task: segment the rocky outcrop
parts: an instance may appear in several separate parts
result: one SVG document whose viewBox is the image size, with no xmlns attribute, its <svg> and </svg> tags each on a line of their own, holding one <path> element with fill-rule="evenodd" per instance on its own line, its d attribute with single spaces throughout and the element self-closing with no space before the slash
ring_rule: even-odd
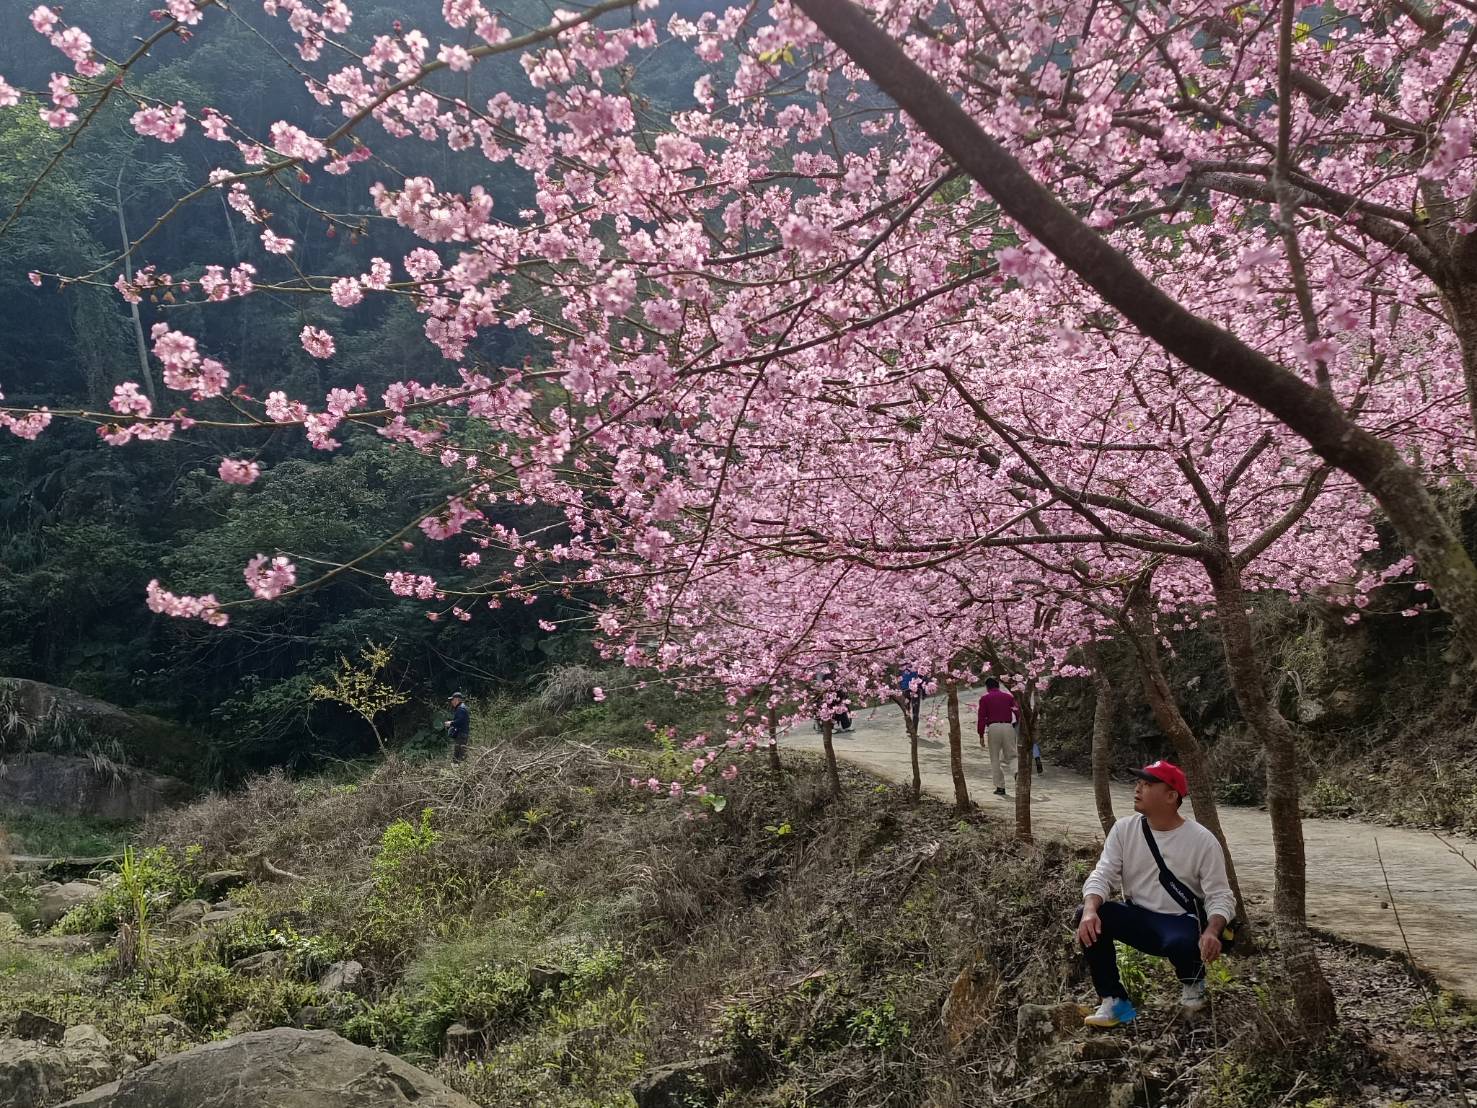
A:
<svg viewBox="0 0 1477 1108">
<path fill-rule="evenodd" d="M 319 990 L 324 996 L 339 993 L 362 994 L 366 984 L 364 966 L 355 959 L 331 964 L 319 981 Z"/>
<path fill-rule="evenodd" d="M 100 886 L 82 881 L 74 881 L 61 884 L 53 882 L 44 883 L 36 887 L 38 920 L 43 928 L 50 928 L 72 910 L 90 902 L 101 894 Z"/>
<path fill-rule="evenodd" d="M 638 1108 L 690 1108 L 694 1106 L 715 1104 L 726 1088 L 738 1084 L 742 1075 L 734 1059 L 722 1054 L 685 1060 L 651 1068 L 645 1072 L 632 1088 L 632 1094 Z"/>
<path fill-rule="evenodd" d="M 90 759 L 29 752 L 6 758 L 0 765 L 0 806 L 22 809 L 37 809 L 64 815 L 87 815 L 102 819 L 126 821 L 136 820 L 154 811 L 187 801 L 191 789 L 178 779 L 116 765 L 106 768 Z"/>
<path fill-rule="evenodd" d="M 395 1057 L 355 1045 L 330 1032 L 275 1028 L 205 1045 L 162 1059 L 147 1067 L 68 1102 L 64 1108 L 193 1108 L 207 1104 L 214 1108 L 405 1108 L 476 1108 L 475 1104 L 424 1072 Z"/>
<path fill-rule="evenodd" d="M 0 1039 L 0 1108 L 45 1108 L 78 1091 L 112 1079 L 116 1072 L 112 1061 L 106 1054 L 87 1045 L 52 1044 L 22 1039 Z"/>
</svg>

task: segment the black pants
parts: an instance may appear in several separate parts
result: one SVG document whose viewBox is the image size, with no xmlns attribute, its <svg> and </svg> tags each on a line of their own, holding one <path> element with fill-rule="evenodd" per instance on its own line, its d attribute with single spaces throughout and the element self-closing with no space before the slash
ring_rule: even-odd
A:
<svg viewBox="0 0 1477 1108">
<path fill-rule="evenodd" d="M 1182 983 L 1195 983 L 1206 974 L 1199 950 L 1200 927 L 1195 917 L 1185 914 L 1161 914 L 1128 903 L 1104 902 L 1097 911 L 1103 928 L 1096 942 L 1083 950 L 1099 997 L 1129 999 L 1120 978 L 1114 939 L 1144 953 L 1169 959 Z M 1080 908 L 1073 926 L 1081 920 Z"/>
<path fill-rule="evenodd" d="M 920 715 L 922 695 L 920 692 L 911 692 L 907 694 L 908 706 L 907 710 L 911 712 L 912 725 L 915 732 L 918 726 Z"/>
<path fill-rule="evenodd" d="M 464 761 L 467 753 L 468 739 L 468 734 L 452 734 L 451 738 L 453 743 L 452 758 L 453 762 L 458 763 Z"/>
</svg>

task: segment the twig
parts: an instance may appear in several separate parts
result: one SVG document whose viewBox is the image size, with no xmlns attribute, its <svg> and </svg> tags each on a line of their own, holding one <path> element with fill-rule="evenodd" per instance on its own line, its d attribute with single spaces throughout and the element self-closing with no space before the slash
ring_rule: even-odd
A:
<svg viewBox="0 0 1477 1108">
<path fill-rule="evenodd" d="M 1477 870 L 1477 860 L 1475 860 L 1454 844 L 1445 838 L 1439 832 L 1432 831 L 1431 834 L 1448 849 L 1449 852 L 1455 855 L 1475 870 Z"/>
<path fill-rule="evenodd" d="M 1451 1045 L 1448 1029 L 1437 1005 L 1435 987 L 1427 984 L 1427 1003 L 1432 1017 L 1433 1027 L 1439 1035 L 1451 1062 L 1456 1086 L 1464 1105 L 1471 1108 L 1471 1100 L 1467 1093 L 1463 1071 Z M 1415 960 L 1409 944 L 1386 868 L 1383 861 L 1377 837 L 1373 840 L 1377 857 L 1389 901 L 1409 962 L 1415 966 Z"/>
</svg>

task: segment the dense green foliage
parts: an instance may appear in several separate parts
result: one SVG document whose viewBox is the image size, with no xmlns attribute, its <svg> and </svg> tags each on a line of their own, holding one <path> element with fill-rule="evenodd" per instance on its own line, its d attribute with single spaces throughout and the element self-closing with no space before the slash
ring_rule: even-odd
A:
<svg viewBox="0 0 1477 1108">
<path fill-rule="evenodd" d="M 144 605 L 144 586 L 155 576 L 179 591 L 213 591 L 224 600 L 246 597 L 240 568 L 256 552 L 290 551 L 304 567 L 358 558 L 442 500 L 452 481 L 441 468 L 364 434 L 331 457 L 311 451 L 294 436 L 233 436 L 201 429 L 171 443 L 106 448 L 87 425 L 59 421 L 37 441 L 0 440 L 0 675 L 41 679 L 180 721 L 205 740 L 205 754 L 164 768 L 216 781 L 250 767 L 355 753 L 373 744 L 361 720 L 309 697 L 307 690 L 368 640 L 394 644 L 392 680 L 413 702 L 389 720 L 392 737 L 409 738 L 453 685 L 480 693 L 528 686 L 551 660 L 587 659 L 582 637 L 543 635 L 536 622 L 578 613 L 555 602 L 479 613 L 471 624 L 427 621 L 423 604 L 391 597 L 380 578 L 388 568 L 429 573 L 453 589 L 462 579 L 457 564 L 412 529 L 413 552 L 394 544 L 310 595 L 268 608 L 239 612 L 223 632 L 154 617 Z M 141 379 L 133 320 L 113 289 L 124 216 L 131 241 L 223 156 L 223 148 L 194 133 L 172 147 L 141 138 L 128 126 L 129 105 L 107 108 L 33 198 L 0 244 L 0 385 L 9 401 L 100 409 L 118 381 Z M 338 320 L 339 356 L 320 367 L 301 350 L 296 333 L 332 305 L 263 295 L 202 310 L 151 296 L 139 307 L 144 332 L 160 319 L 189 328 L 253 395 L 267 382 L 304 398 L 363 383 L 373 397 L 394 379 L 447 380 L 455 371 L 423 338 L 421 318 L 405 303 L 367 302 Z M 138 69 L 141 90 L 171 102 L 209 103 L 260 132 L 275 118 L 320 119 L 324 115 L 271 52 L 291 52 L 290 31 L 257 9 L 234 10 L 188 49 L 169 39 Z M 366 210 L 365 179 L 344 181 L 335 215 L 357 230 L 345 233 L 283 195 L 273 225 L 301 243 L 297 260 L 309 272 L 350 271 L 371 253 L 393 258 L 413 245 L 409 235 Z M 262 261 L 261 244 L 208 195 L 147 238 L 132 264 L 196 278 L 204 262 Z M 428 166 L 420 140 L 376 143 L 375 173 L 394 181 L 411 163 L 449 187 L 486 186 L 508 219 L 532 200 L 519 170 L 440 150 Z M 29 111 L 0 117 L 0 214 L 9 214 L 62 140 Z M 17 6 L 0 13 L 0 71 L 18 85 L 41 90 L 56 59 Z M 148 24 L 150 4 L 135 0 L 74 0 L 66 14 L 115 40 Z M 649 109 L 659 115 L 689 98 L 697 62 L 673 56 L 670 66 L 638 76 Z M 351 42 L 364 44 L 394 21 L 440 19 L 435 0 L 358 5 Z M 515 58 L 505 58 L 450 79 L 468 99 L 530 91 Z M 526 336 L 503 331 L 470 352 L 475 364 L 514 364 L 539 351 Z M 267 478 L 247 490 L 221 484 L 214 471 L 223 454 L 269 462 Z M 84 284 L 32 286 L 31 270 L 96 275 Z M 495 521 L 525 528 L 544 518 L 522 508 L 498 515 Z M 529 5 L 529 22 L 545 21 L 545 8 Z"/>
</svg>

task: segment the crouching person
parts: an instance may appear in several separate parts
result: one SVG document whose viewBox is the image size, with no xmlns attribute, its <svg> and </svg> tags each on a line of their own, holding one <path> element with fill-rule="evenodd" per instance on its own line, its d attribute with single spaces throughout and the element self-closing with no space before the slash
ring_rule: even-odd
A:
<svg viewBox="0 0 1477 1108">
<path fill-rule="evenodd" d="M 1114 940 L 1171 962 L 1182 985 L 1181 1005 L 1189 1013 L 1205 1006 L 1205 966 L 1222 954 L 1222 931 L 1235 916 L 1236 902 L 1228 882 L 1220 844 L 1208 829 L 1178 813 L 1188 789 L 1182 769 L 1162 760 L 1135 771 L 1135 815 L 1119 819 L 1108 834 L 1099 861 L 1083 886 L 1084 903 L 1078 914 L 1076 935 L 1082 945 L 1101 1004 L 1084 1022 L 1091 1027 L 1112 1027 L 1132 1021 L 1137 1014 L 1119 976 Z M 1123 890 L 1123 901 L 1110 900 L 1115 887 Z"/>
</svg>

